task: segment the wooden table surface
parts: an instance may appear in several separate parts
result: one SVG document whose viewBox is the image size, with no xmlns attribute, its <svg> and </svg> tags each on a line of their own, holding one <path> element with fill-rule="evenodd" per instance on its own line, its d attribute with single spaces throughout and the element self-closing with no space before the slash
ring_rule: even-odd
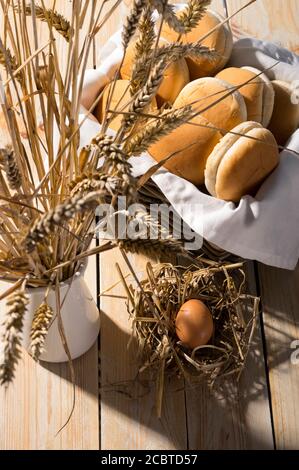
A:
<svg viewBox="0 0 299 470">
<path fill-rule="evenodd" d="M 74 415 L 66 428 L 57 435 L 59 428 L 64 424 L 72 405 L 72 389 L 67 364 L 35 364 L 25 352 L 14 385 L 6 392 L 0 389 L 0 449 L 229 449 L 299 449 L 299 410 L 297 403 L 299 388 L 299 364 L 291 360 L 292 342 L 299 339 L 299 270 L 292 272 L 250 263 L 248 267 L 248 288 L 262 296 L 262 314 L 251 354 L 237 394 L 230 390 L 224 396 L 215 396 L 204 385 L 195 390 L 184 388 L 181 382 L 167 382 L 162 420 L 156 419 L 154 390 L 144 390 L 140 384 L 133 387 L 131 380 L 135 375 L 134 344 L 128 349 L 130 330 L 123 289 L 119 283 L 113 290 L 113 296 L 98 297 L 101 314 L 101 331 L 99 340 L 86 355 L 75 361 L 76 379 L 76 403 Z M 299 0 L 259 0 L 233 20 L 233 28 L 263 38 L 278 41 L 294 50 L 299 49 Z M 115 251 L 106 253 L 98 260 L 92 259 L 89 264 L 87 275 L 95 297 L 117 281 L 116 261 L 120 264 L 126 274 L 127 269 L 119 253 Z M 125 1 L 118 12 L 101 33 L 100 43 L 120 26 L 122 16 L 129 1 Z M 131 256 L 130 259 L 136 270 L 142 271 L 147 260 L 139 256 Z M 57 0 L 57 9 L 67 15 L 72 2 Z M 247 1 L 228 0 L 228 9 L 230 14 Z M 223 12 L 223 1 L 214 0 L 214 7 Z M 63 42 L 58 39 L 59 49 L 63 55 Z"/>
</svg>

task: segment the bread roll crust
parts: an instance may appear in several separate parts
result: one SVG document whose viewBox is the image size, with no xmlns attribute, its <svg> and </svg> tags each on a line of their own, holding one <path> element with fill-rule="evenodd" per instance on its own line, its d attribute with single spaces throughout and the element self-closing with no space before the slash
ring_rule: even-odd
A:
<svg viewBox="0 0 299 470">
<path fill-rule="evenodd" d="M 174 154 L 164 165 L 169 171 L 191 182 L 196 185 L 200 185 L 204 183 L 204 171 L 207 159 L 215 146 L 219 141 L 221 137 L 220 133 L 212 128 L 210 123 L 201 116 L 197 116 L 192 123 L 187 123 L 182 125 L 150 147 L 149 153 L 158 163 L 170 155 Z"/>
<path fill-rule="evenodd" d="M 226 64 L 231 54 L 233 44 L 233 40 L 231 31 L 227 24 L 221 25 L 223 18 L 215 12 L 208 9 L 206 13 L 195 28 L 188 33 L 182 35 L 181 39 L 183 43 L 189 43 L 196 42 L 209 33 L 214 28 L 218 25 L 218 28 L 201 42 L 202 45 L 214 50 L 218 53 L 218 57 L 215 60 L 211 61 L 206 58 L 186 58 L 191 80 L 199 78 L 213 75 L 223 68 Z M 164 22 L 161 33 L 162 37 L 167 39 L 170 42 L 175 42 L 179 35 L 174 31 Z"/>
<path fill-rule="evenodd" d="M 256 78 L 256 74 L 247 70 L 240 68 L 231 67 L 231 68 L 224 69 L 216 75 L 216 78 L 223 80 L 236 87 L 241 85 L 251 79 L 251 82 L 239 88 L 239 91 L 244 98 L 247 109 L 247 116 L 248 120 L 252 121 L 261 122 L 262 118 L 263 94 L 263 85 L 261 81 Z"/>
<path fill-rule="evenodd" d="M 233 129 L 232 133 L 228 133 L 224 138 L 223 137 L 213 150 L 208 159 L 206 164 L 205 173 L 205 185 L 210 194 L 217 198 L 216 189 L 216 182 L 218 169 L 220 164 L 222 160 L 226 154 L 238 140 L 240 138 L 240 134 L 245 134 L 251 130 L 257 128 L 262 128 L 261 124 L 254 122 L 249 122 L 242 123 L 242 124 Z"/>
<path fill-rule="evenodd" d="M 189 83 L 180 93 L 174 104 L 174 108 L 179 108 L 191 104 L 195 112 L 199 112 L 205 118 L 213 125 L 225 133 L 243 122 L 247 120 L 247 111 L 244 99 L 239 91 L 235 91 L 227 96 L 232 89 L 231 85 L 224 81 L 216 78 L 209 77 L 205 77 Z M 217 103 L 216 102 L 225 96 L 226 97 Z M 214 103 L 209 109 L 205 109 Z"/>
<path fill-rule="evenodd" d="M 263 73 L 259 70 L 253 67 L 246 66 L 241 68 L 250 71 L 258 75 L 258 79 L 260 79 L 263 83 L 263 88 L 262 111 L 262 115 L 261 122 L 264 127 L 268 127 L 271 119 L 274 107 L 275 93 L 274 88 L 269 78 Z"/>
<path fill-rule="evenodd" d="M 274 137 L 271 132 L 255 122 L 244 123 L 233 130 L 237 134 L 243 134 L 243 136 L 233 135 L 228 134 L 222 139 L 208 158 L 205 173 L 205 179 L 206 185 L 210 193 L 216 197 L 223 200 L 237 202 L 246 194 L 253 194 L 268 175 L 275 169 L 279 162 L 279 151 Z"/>
<path fill-rule="evenodd" d="M 115 110 L 120 110 L 127 111 L 131 98 L 129 89 L 130 83 L 128 80 L 117 80 L 115 83 L 114 92 L 111 100 L 110 109 Z M 111 84 L 108 84 L 105 88 L 102 96 L 99 103 L 95 109 L 94 114 L 98 121 L 102 124 L 109 94 L 111 88 Z M 120 128 L 121 122 L 124 115 L 120 114 L 114 116 L 114 118 L 109 125 L 110 128 L 116 131 Z"/>
<path fill-rule="evenodd" d="M 239 91 L 244 98 L 247 109 L 247 119 L 250 121 L 254 121 L 260 123 L 265 127 L 267 127 L 270 121 L 272 115 L 274 104 L 274 89 L 269 79 L 257 69 L 250 67 L 243 67 L 239 68 L 235 67 L 231 67 L 224 69 L 215 76 L 229 83 L 234 86 L 239 86 L 250 80 L 250 82 L 239 88 Z"/>
</svg>

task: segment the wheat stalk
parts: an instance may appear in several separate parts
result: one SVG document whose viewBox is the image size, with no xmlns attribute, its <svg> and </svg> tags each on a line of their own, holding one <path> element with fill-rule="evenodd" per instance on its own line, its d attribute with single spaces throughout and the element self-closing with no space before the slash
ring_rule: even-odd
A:
<svg viewBox="0 0 299 470">
<path fill-rule="evenodd" d="M 150 62 L 148 60 L 152 54 L 152 50 L 156 36 L 155 31 L 155 24 L 152 18 L 152 11 L 150 7 L 147 7 L 143 14 L 138 27 L 139 33 L 139 37 L 136 42 L 135 47 L 135 59 L 133 67 L 132 74 L 130 90 L 133 96 L 144 84 L 146 80 L 146 75 L 148 71 L 150 66 Z"/>
<path fill-rule="evenodd" d="M 142 254 L 149 257 L 156 258 L 168 257 L 171 255 L 176 255 L 176 256 L 180 253 L 184 253 L 185 251 L 180 241 L 172 239 L 165 240 L 161 239 L 156 240 L 148 239 L 143 239 L 139 238 L 134 240 L 133 239 L 119 240 L 118 242 L 118 246 L 125 251 L 134 254 Z"/>
<path fill-rule="evenodd" d="M 132 95 L 138 92 L 145 83 L 152 61 L 156 62 L 160 59 L 168 59 L 169 63 L 173 61 L 178 60 L 183 57 L 206 57 L 213 60 L 215 52 L 203 46 L 199 43 L 190 43 L 186 44 L 176 43 L 153 49 L 155 37 L 154 23 L 152 19 L 152 12 L 149 6 L 143 14 L 138 27 L 140 34 L 135 46 L 135 59 L 132 74 L 130 90 Z M 185 30 L 192 29 L 202 17 L 210 0 L 195 1 L 191 0 L 186 10 L 181 13 L 180 20 Z"/>
<path fill-rule="evenodd" d="M 49 9 L 44 8 L 36 4 L 34 7 L 36 18 L 41 21 L 50 23 L 51 26 L 62 36 L 69 42 L 71 38 L 73 33 L 71 25 L 69 21 L 62 15 L 56 11 Z M 32 9 L 31 4 L 27 4 L 24 11 L 27 16 L 32 16 Z"/>
<path fill-rule="evenodd" d="M 169 4 L 168 5 L 168 0 L 150 0 L 150 2 L 155 9 L 157 10 L 160 15 L 162 15 L 163 19 L 169 26 L 169 27 L 175 31 L 180 34 L 184 33 L 184 28 L 178 17 L 176 16 L 173 5 Z"/>
<path fill-rule="evenodd" d="M 142 209 L 129 218 L 128 225 L 134 222 L 134 226 L 138 225 L 139 232 L 139 236 L 135 238 L 130 238 L 119 240 L 117 241 L 120 248 L 132 253 L 138 253 L 156 257 L 157 255 L 162 256 L 169 256 L 170 254 L 187 253 L 182 244 L 182 242 L 172 237 L 164 227 L 160 223 L 157 219 L 154 218 Z"/>
<path fill-rule="evenodd" d="M 187 107 L 169 112 L 167 112 L 159 116 L 158 115 L 156 120 L 149 124 L 144 126 L 142 130 L 132 136 L 126 145 L 126 150 L 129 155 L 136 155 L 146 151 L 149 147 L 151 145 L 157 141 L 163 136 L 168 134 L 185 122 L 191 117 L 193 111 L 191 106 Z"/>
<path fill-rule="evenodd" d="M 163 79 L 163 75 L 166 67 L 167 67 L 167 62 L 163 57 L 158 63 L 154 65 L 146 83 L 142 89 L 138 92 L 136 97 L 130 105 L 128 111 L 128 115 L 124 116 L 122 125 L 124 131 L 131 127 L 135 122 L 138 118 L 138 114 L 140 114 L 145 107 L 149 105 L 152 99 L 156 93 Z"/>
<path fill-rule="evenodd" d="M 30 253 L 36 248 L 37 244 L 43 242 L 46 236 L 51 234 L 55 229 L 55 227 L 60 226 L 74 218 L 78 214 L 82 215 L 87 211 L 94 210 L 100 201 L 106 196 L 106 191 L 99 190 L 101 191 L 95 191 L 83 196 L 80 194 L 68 199 L 64 202 L 53 209 L 36 220 L 28 232 L 24 242 L 24 246 L 27 252 Z"/>
<path fill-rule="evenodd" d="M 131 39 L 134 35 L 137 29 L 138 23 L 143 11 L 147 4 L 147 1 L 143 0 L 134 0 L 130 13 L 127 17 L 123 28 L 122 35 L 122 43 L 124 51 L 126 50 L 129 43 Z"/>
<path fill-rule="evenodd" d="M 135 52 L 136 50 L 135 58 L 148 56 L 151 53 L 155 38 L 156 38 L 155 29 L 155 23 L 152 17 L 152 11 L 150 7 L 147 7 L 142 16 L 140 22 L 138 26 L 139 36 L 135 44 Z"/>
<path fill-rule="evenodd" d="M 199 43 L 189 43 L 185 44 L 177 43 L 174 43 L 158 48 L 156 54 L 156 60 L 161 60 L 164 58 L 170 61 L 177 60 L 183 57 L 188 57 L 199 58 L 203 57 L 212 61 L 216 59 L 218 54 L 216 51 L 205 46 L 203 46 Z"/>
<path fill-rule="evenodd" d="M 3 359 L 0 365 L 0 385 L 8 385 L 13 380 L 17 364 L 21 354 L 21 349 L 23 325 L 24 316 L 26 312 L 28 301 L 28 297 L 25 293 L 23 288 L 16 291 L 7 298 L 7 309 L 2 326 L 4 331 L 2 336 L 3 348 Z"/>
<path fill-rule="evenodd" d="M 44 350 L 44 344 L 48 331 L 50 325 L 54 315 L 53 309 L 45 302 L 39 306 L 35 312 L 32 323 L 30 335 L 30 340 L 31 338 L 29 349 L 30 355 L 37 361 Z"/>
<path fill-rule="evenodd" d="M 185 10 L 182 11 L 179 15 L 179 20 L 181 23 L 185 34 L 187 33 L 197 26 L 198 22 L 202 19 L 207 9 L 211 2 L 211 0 L 189 0 L 188 4 Z"/>
<path fill-rule="evenodd" d="M 13 56 L 9 48 L 4 48 L 1 41 L 0 54 L 0 64 L 7 69 L 9 73 L 14 73 L 19 68 L 19 64 L 15 56 Z M 21 73 L 17 73 L 19 74 L 16 74 L 16 79 L 20 82 L 22 81 L 22 77 Z"/>
<path fill-rule="evenodd" d="M 200 58 L 204 58 L 210 61 L 216 60 L 218 53 L 214 50 L 208 48 L 197 43 L 189 43 L 185 44 L 177 43 L 173 43 L 168 45 L 162 46 L 153 51 L 154 55 L 153 61 L 156 63 L 160 60 L 165 60 L 165 68 L 172 62 L 184 57 Z M 146 57 L 140 57 L 136 60 L 132 74 L 131 87 L 132 94 L 135 94 L 145 82 L 148 72 L 149 63 L 150 63 L 153 57 L 148 56 Z"/>
<path fill-rule="evenodd" d="M 96 188 L 104 187 L 107 176 L 102 172 L 84 172 L 69 183 L 69 186 L 71 197 L 79 193 L 83 193 L 89 190 L 93 190 Z"/>
<path fill-rule="evenodd" d="M 84 173 L 70 183 L 71 197 L 72 197 L 78 194 L 82 194 L 81 195 L 90 191 L 100 191 L 98 190 L 106 191 L 108 195 L 112 196 L 123 193 L 123 187 L 124 183 L 123 179 L 112 175 L 108 175 L 103 172 L 93 172 L 89 174 Z"/>
<path fill-rule="evenodd" d="M 0 163 L 3 165 L 4 169 L 10 189 L 17 190 L 21 187 L 22 183 L 22 177 L 18 165 L 16 161 L 14 152 L 11 147 L 12 146 L 8 146 L 4 148 L 0 148 Z"/>
</svg>

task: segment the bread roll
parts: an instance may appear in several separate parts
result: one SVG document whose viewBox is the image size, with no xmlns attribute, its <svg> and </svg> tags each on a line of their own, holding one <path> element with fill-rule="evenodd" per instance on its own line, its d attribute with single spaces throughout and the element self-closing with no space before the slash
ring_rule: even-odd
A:
<svg viewBox="0 0 299 470">
<path fill-rule="evenodd" d="M 289 83 L 281 81 L 273 81 L 272 83 L 275 93 L 275 98 L 273 114 L 269 126 L 269 128 L 274 135 L 279 145 L 284 145 L 292 134 L 298 127 L 299 123 L 299 105 L 292 102 L 292 97 L 293 89 Z"/>
<path fill-rule="evenodd" d="M 230 94 L 232 86 L 224 81 L 216 78 L 206 77 L 191 82 L 182 90 L 174 104 L 175 109 L 191 104 L 195 112 L 199 112 L 204 117 L 213 125 L 221 130 L 225 133 L 241 123 L 247 120 L 247 112 L 244 99 L 238 91 L 234 91 Z M 205 109 L 211 105 L 210 109 Z"/>
<path fill-rule="evenodd" d="M 190 123 L 185 123 L 160 140 L 149 148 L 149 153 L 158 162 L 175 153 L 164 165 L 171 172 L 197 185 L 203 184 L 204 180 L 204 171 L 207 158 L 221 137 L 219 132 L 209 127 L 210 123 L 202 116 L 198 116 Z"/>
<path fill-rule="evenodd" d="M 254 122 L 246 122 L 236 127 L 232 132 L 243 135 L 228 134 L 222 138 L 208 158 L 205 171 L 205 185 L 211 195 L 220 199 L 237 202 L 246 194 L 254 194 L 260 185 L 264 180 L 275 168 L 279 162 L 279 153 L 277 144 L 274 137 L 269 130 L 263 128 L 261 124 Z M 260 140 L 253 140 L 252 138 Z"/>
<path fill-rule="evenodd" d="M 242 68 L 257 74 L 262 81 L 264 85 L 263 90 L 263 99 L 262 116 L 262 120 L 261 122 L 264 127 L 268 127 L 269 123 L 271 119 L 274 107 L 275 92 L 272 84 L 269 78 L 263 72 L 261 75 L 260 70 L 253 67 L 247 66 L 242 67 Z"/>
<path fill-rule="evenodd" d="M 261 71 L 250 67 L 241 67 L 243 68 L 230 67 L 219 72 L 216 77 L 225 81 L 234 86 L 239 86 L 251 80 L 249 83 L 239 88 L 239 91 L 244 98 L 247 109 L 247 119 L 250 121 L 255 121 L 262 124 L 266 128 L 270 121 L 274 105 L 274 89 L 269 79 L 264 74 L 258 75 Z"/>
<path fill-rule="evenodd" d="M 212 61 L 205 58 L 186 58 L 191 80 L 207 76 L 212 76 L 219 71 L 224 68 L 231 55 L 233 40 L 231 31 L 227 24 L 221 25 L 223 18 L 215 12 L 208 10 L 195 28 L 188 33 L 182 35 L 181 39 L 183 43 L 191 43 L 199 41 L 203 37 L 207 35 L 212 29 L 218 26 L 218 28 L 210 34 L 210 35 L 200 42 L 202 45 L 215 50 L 219 55 Z M 178 39 L 178 34 L 170 28 L 167 24 L 163 23 L 161 35 L 170 42 L 174 42 Z"/>
<path fill-rule="evenodd" d="M 173 103 L 181 90 L 190 81 L 189 72 L 186 61 L 184 58 L 171 63 L 164 72 L 164 78 L 157 92 L 157 96 L 156 96 L 158 107 L 162 106 L 163 103 L 168 102 Z M 133 65 L 135 58 L 135 43 L 133 42 L 128 45 L 123 65 L 120 72 L 122 79 L 130 80 L 132 75 Z M 158 45 L 161 46 L 169 44 L 166 40 L 161 38 Z"/>
<path fill-rule="evenodd" d="M 116 80 L 114 90 L 109 108 L 112 110 L 127 111 L 132 100 L 130 93 L 130 82 L 127 80 Z M 95 110 L 94 115 L 101 124 L 103 121 L 104 115 L 107 104 L 107 102 L 112 85 L 112 83 L 105 88 L 101 99 Z M 120 128 L 123 116 L 123 114 L 115 114 L 114 119 L 110 122 L 109 127 L 116 131 Z M 151 104 L 149 110 L 153 110 L 156 109 L 156 101 L 154 97 Z"/>
</svg>

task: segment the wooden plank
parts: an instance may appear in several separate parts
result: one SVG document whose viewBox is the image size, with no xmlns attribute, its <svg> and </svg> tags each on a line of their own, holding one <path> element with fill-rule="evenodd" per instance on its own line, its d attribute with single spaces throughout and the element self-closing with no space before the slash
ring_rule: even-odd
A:
<svg viewBox="0 0 299 470">
<path fill-rule="evenodd" d="M 74 413 L 68 426 L 56 435 L 59 430 L 65 423 L 71 410 L 73 401 L 73 389 L 67 364 L 35 363 L 26 352 L 24 352 L 16 373 L 16 380 L 8 390 L 0 389 L 0 450 L 14 449 L 18 450 L 61 449 L 77 450 L 82 449 L 99 449 L 98 364 L 98 347 L 96 343 L 85 355 L 74 361 L 76 381 L 76 388 L 75 392 L 76 402 Z M 96 300 L 96 272 L 95 259 L 91 259 L 86 272 L 86 279 L 90 289 Z"/>
<path fill-rule="evenodd" d="M 163 415 L 161 421 L 156 417 L 155 402 L 155 391 L 153 385 L 148 389 L 134 381 L 137 372 L 136 347 L 133 341 L 128 349 L 128 344 L 131 337 L 131 327 L 126 306 L 126 299 L 111 296 L 125 296 L 123 285 L 119 284 L 110 291 L 110 296 L 101 297 L 101 429 L 101 448 L 113 450 L 159 449 L 166 450 L 187 448 L 186 416 L 185 411 L 185 398 L 182 389 L 183 384 L 173 381 L 166 384 Z M 101 292 L 104 292 L 115 284 L 119 278 L 114 264 L 118 262 L 125 276 L 129 271 L 123 259 L 118 250 L 100 255 L 100 268 Z M 130 257 L 135 270 L 142 276 L 146 261 L 149 261 L 144 257 L 135 255 Z"/>
<path fill-rule="evenodd" d="M 232 20 L 232 29 L 237 36 L 242 35 L 252 36 L 261 39 L 273 41 L 291 49 L 298 53 L 299 51 L 299 40 L 298 36 L 299 20 L 299 4 L 297 0 L 258 0 L 240 13 Z M 227 0 L 228 11 L 230 15 L 248 2 L 248 0 Z M 213 0 L 212 7 L 222 13 L 224 10 L 223 6 L 224 4 L 223 0 Z"/>
<path fill-rule="evenodd" d="M 232 449 L 236 450 L 265 449 L 273 449 L 273 441 L 267 384 L 259 324 L 253 339 L 252 348 L 247 361 L 246 366 L 240 381 L 239 388 L 235 387 L 234 380 L 226 385 L 222 393 L 212 391 L 204 384 L 194 389 L 186 389 L 186 395 L 187 418 L 189 445 L 189 449 L 214 450 L 219 449 L 223 450 Z M 248 282 L 248 291 L 255 295 L 255 284 L 252 264 L 248 264 L 247 272 Z"/>
<path fill-rule="evenodd" d="M 36 364 L 27 353 L 24 353 L 18 368 L 14 384 L 6 393 L 1 387 L 0 392 L 0 449 L 99 449 L 98 364 L 98 347 L 96 343 L 84 356 L 74 361 L 76 380 L 76 404 L 74 413 L 68 426 L 56 436 L 57 431 L 63 426 L 71 410 L 73 397 L 73 389 L 67 364 Z M 96 300 L 97 296 L 96 261 L 94 257 L 89 263 L 86 273 L 86 278 L 90 289 Z M 73 3 L 60 0 L 56 0 L 56 9 L 69 18 Z M 47 28 L 44 24 L 39 24 L 38 32 L 39 44 L 45 44 L 46 40 Z M 65 52 L 65 42 L 63 38 L 57 37 L 57 47 L 63 63 Z M 53 5 L 53 0 L 48 0 L 45 5 L 49 6 Z M 107 25 L 105 32 L 110 31 Z"/>
<path fill-rule="evenodd" d="M 299 366 L 296 362 L 296 353 L 299 349 L 299 342 L 294 344 L 292 349 L 292 341 L 299 341 L 299 267 L 293 272 L 259 265 L 259 277 L 263 308 L 264 325 L 265 331 L 272 404 L 276 443 L 277 449 L 299 449 L 299 412 L 297 404 L 299 385 Z"/>
<path fill-rule="evenodd" d="M 136 449 L 153 448 L 166 449 L 173 448 L 206 449 L 273 449 L 273 440 L 266 378 L 260 332 L 258 327 L 254 340 L 254 346 L 241 381 L 238 400 L 232 401 L 232 387 L 226 400 L 212 394 L 206 386 L 174 392 L 169 390 L 164 401 L 165 413 L 163 420 L 165 424 L 162 429 L 154 414 L 154 391 L 139 399 L 130 397 L 138 391 L 142 394 L 142 389 L 134 387 L 132 383 L 127 387 L 129 381 L 135 377 L 136 371 L 134 348 L 128 351 L 127 346 L 131 332 L 124 299 L 103 296 L 101 300 L 102 329 L 101 334 L 101 351 L 102 369 L 101 374 L 102 388 L 101 403 L 102 449 Z M 129 272 L 123 261 L 117 252 L 101 255 L 101 293 L 116 283 L 116 273 L 111 266 L 116 262 L 120 263 L 124 272 Z M 146 259 L 132 255 L 131 259 L 135 269 L 142 272 Z M 115 296 L 124 296 L 124 290 L 120 284 L 109 293 Z M 254 273 L 249 269 L 251 292 L 254 291 Z M 188 442 L 186 440 L 186 418 Z M 176 384 L 172 384 L 172 390 L 175 390 Z"/>
<path fill-rule="evenodd" d="M 298 314 L 299 300 L 298 296 L 299 268 L 294 272 L 259 265 L 259 282 L 263 307 L 263 317 L 267 352 L 274 430 L 276 445 L 277 449 L 298 449 L 299 443 L 299 414 L 296 406 L 299 383 L 299 366 L 291 362 L 291 354 L 297 352 L 291 348 L 291 342 L 299 339 L 298 322 L 299 318 Z M 239 15 L 233 22 L 234 30 L 263 39 L 279 42 L 283 47 L 287 47 L 298 53 L 299 49 L 299 3 L 295 0 L 282 1 L 278 0 L 260 0 Z M 228 0 L 229 14 L 242 5 L 246 0 Z M 223 3 L 219 0 L 213 1 L 217 8 L 221 9 Z M 258 22 L 254 19 L 258 17 Z"/>
</svg>

